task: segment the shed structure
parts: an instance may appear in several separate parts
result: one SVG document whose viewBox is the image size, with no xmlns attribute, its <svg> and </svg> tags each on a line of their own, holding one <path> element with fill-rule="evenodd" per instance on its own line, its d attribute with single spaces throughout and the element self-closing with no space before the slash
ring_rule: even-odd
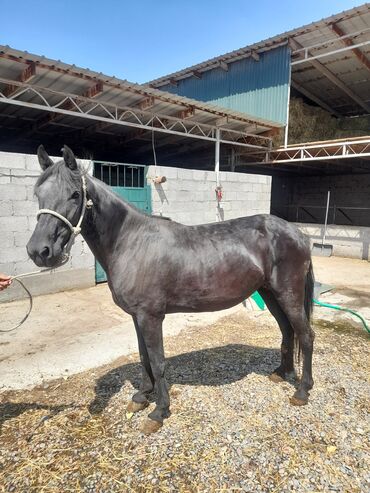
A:
<svg viewBox="0 0 370 493">
<path fill-rule="evenodd" d="M 285 127 L 284 135 L 274 140 L 275 145 L 267 152 L 257 150 L 247 154 L 238 148 L 228 159 L 221 160 L 221 170 L 232 169 L 252 173 L 264 173 L 272 176 L 271 212 L 291 221 L 315 226 L 309 232 L 316 241 L 322 233 L 327 191 L 331 191 L 329 222 L 332 226 L 331 241 L 339 244 L 334 253 L 369 259 L 370 215 L 370 4 L 366 3 L 360 6 L 213 58 L 148 82 L 147 86 L 206 101 L 215 101 L 228 108 L 269 119 Z M 321 108 L 328 121 L 345 123 L 342 127 L 352 129 L 329 141 L 319 134 L 314 141 L 290 142 L 290 135 L 294 133 L 294 120 L 290 121 L 289 105 L 293 98 L 300 98 L 309 107 Z M 177 159 L 191 162 L 191 156 L 178 154 Z"/>
</svg>

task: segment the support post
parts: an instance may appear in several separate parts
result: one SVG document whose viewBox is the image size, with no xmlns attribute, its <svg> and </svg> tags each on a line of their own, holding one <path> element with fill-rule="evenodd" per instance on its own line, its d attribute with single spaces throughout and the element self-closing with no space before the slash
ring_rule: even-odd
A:
<svg viewBox="0 0 370 493">
<path fill-rule="evenodd" d="M 216 127 L 216 133 L 215 152 L 215 165 L 216 181 L 216 185 L 219 186 L 220 184 L 220 180 L 219 175 L 220 171 L 220 129 Z"/>
<path fill-rule="evenodd" d="M 291 62 L 289 62 L 289 77 L 288 88 L 287 107 L 287 120 L 285 128 L 284 137 L 284 148 L 286 148 L 288 144 L 289 121 L 290 101 L 291 81 L 291 75 L 292 69 Z"/>
<path fill-rule="evenodd" d="M 223 220 L 223 208 L 221 203 L 222 197 L 222 188 L 220 182 L 220 128 L 217 127 L 216 130 L 215 154 L 215 166 L 216 182 L 216 186 L 215 190 L 217 207 L 216 210 L 216 221 L 218 222 Z"/>
</svg>

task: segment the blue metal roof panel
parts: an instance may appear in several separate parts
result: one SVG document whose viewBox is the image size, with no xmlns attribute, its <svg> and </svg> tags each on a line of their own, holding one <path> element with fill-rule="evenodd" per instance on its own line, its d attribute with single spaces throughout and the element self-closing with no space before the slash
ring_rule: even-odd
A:
<svg viewBox="0 0 370 493">
<path fill-rule="evenodd" d="M 288 46 L 283 46 L 260 54 L 259 62 L 249 58 L 238 60 L 228 65 L 228 72 L 218 67 L 203 73 L 201 79 L 194 77 L 179 80 L 177 86 L 169 84 L 160 88 L 165 91 L 206 102 L 214 103 L 218 106 L 255 116 L 282 124 L 286 124 L 287 114 L 287 105 L 289 84 L 290 52 Z"/>
</svg>

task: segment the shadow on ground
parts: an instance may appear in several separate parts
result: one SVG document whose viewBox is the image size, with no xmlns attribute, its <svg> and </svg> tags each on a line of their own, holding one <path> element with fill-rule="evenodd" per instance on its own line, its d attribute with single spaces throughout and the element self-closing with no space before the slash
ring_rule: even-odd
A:
<svg viewBox="0 0 370 493">
<path fill-rule="evenodd" d="M 280 350 L 246 345 L 233 344 L 220 347 L 199 350 L 181 354 L 166 359 L 166 377 L 169 387 L 175 384 L 184 385 L 220 386 L 241 380 L 251 372 L 267 375 L 272 373 L 273 369 L 279 365 L 280 359 Z M 110 371 L 97 380 L 95 388 L 95 397 L 88 407 L 91 414 L 99 414 L 104 410 L 113 396 L 119 392 L 126 380 L 130 381 L 134 387 L 138 388 L 140 383 L 141 367 L 139 363 L 122 365 Z"/>
<path fill-rule="evenodd" d="M 256 373 L 264 375 L 269 375 L 280 362 L 280 350 L 239 344 L 232 344 L 225 346 L 184 353 L 166 359 L 166 377 L 170 388 L 173 384 L 182 385 L 191 385 L 220 386 L 241 380 L 250 373 Z M 89 412 L 94 415 L 102 413 L 113 396 L 118 393 L 126 381 L 130 381 L 135 388 L 139 388 L 141 372 L 141 363 L 129 363 L 113 369 L 97 379 L 95 386 L 95 397 L 89 405 Z M 30 402 L 15 403 L 11 402 L 0 403 L 0 428 L 6 421 L 17 417 L 30 410 L 47 410 L 51 413 L 44 419 L 51 417 L 68 408 L 74 407 L 73 404 L 48 405 L 44 403 Z"/>
</svg>

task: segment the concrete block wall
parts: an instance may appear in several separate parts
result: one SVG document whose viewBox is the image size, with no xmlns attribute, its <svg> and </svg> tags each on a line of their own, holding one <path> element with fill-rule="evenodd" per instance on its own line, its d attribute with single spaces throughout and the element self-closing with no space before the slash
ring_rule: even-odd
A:
<svg viewBox="0 0 370 493">
<path fill-rule="evenodd" d="M 270 212 L 271 186 L 271 177 L 267 176 L 227 172 L 220 172 L 220 180 L 223 190 L 223 198 L 219 208 L 217 204 L 215 191 L 216 183 L 216 173 L 211 171 L 190 170 L 179 168 L 159 167 L 150 166 L 147 175 L 152 186 L 152 208 L 153 214 L 167 216 L 174 220 L 184 224 L 191 225 L 214 222 L 220 219 L 224 220 L 257 214 Z M 167 180 L 164 184 L 157 185 L 153 184 L 150 178 L 157 176 L 166 176 Z"/>
<path fill-rule="evenodd" d="M 306 210 L 313 215 L 318 223 L 324 222 L 328 189 L 331 193 L 329 217 L 329 223 L 370 227 L 370 174 L 362 174 L 360 175 L 341 175 L 301 177 L 274 177 L 273 182 L 272 207 L 273 212 L 291 221 L 310 222 L 315 222 L 311 216 L 301 207 L 297 216 L 297 205 L 306 206 Z"/>
<path fill-rule="evenodd" d="M 38 209 L 38 203 L 33 191 L 34 185 L 41 171 L 36 155 L 0 152 L 0 272 L 4 272 L 10 275 L 15 275 L 39 270 L 28 257 L 26 250 L 26 245 L 32 233 L 36 223 L 36 213 Z M 25 282 L 28 286 L 32 286 L 32 293 L 36 295 L 67 289 L 90 286 L 95 284 L 95 265 L 94 258 L 88 247 L 81 237 L 78 237 L 72 249 L 72 259 L 64 266 L 54 271 L 29 278 Z M 2 300 L 19 298 L 24 294 L 22 289 L 16 286 L 2 294 Z M 85 166 L 89 161 L 81 161 Z"/>
<path fill-rule="evenodd" d="M 333 255 L 336 256 L 366 260 L 370 261 L 370 227 L 341 226 L 335 225 L 330 225 L 327 229 L 325 244 L 333 245 Z M 297 223 L 297 226 L 310 238 L 311 244 L 316 243 L 321 243 L 324 232 L 324 225 L 316 225 Z"/>
</svg>

